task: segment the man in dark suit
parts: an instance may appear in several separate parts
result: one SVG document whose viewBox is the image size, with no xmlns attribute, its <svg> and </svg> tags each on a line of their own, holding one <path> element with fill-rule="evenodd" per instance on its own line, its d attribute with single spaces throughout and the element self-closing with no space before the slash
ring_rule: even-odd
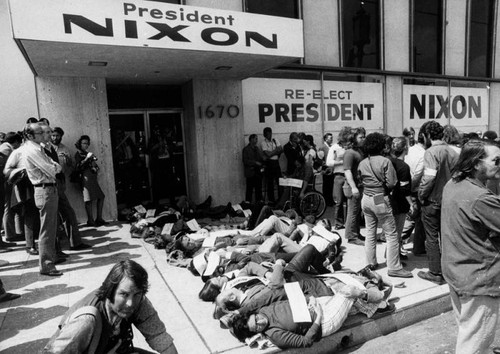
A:
<svg viewBox="0 0 500 354">
<path fill-rule="evenodd" d="M 258 138 L 256 134 L 251 134 L 249 137 L 249 143 L 243 150 L 243 156 L 244 172 L 246 180 L 246 194 L 245 201 L 252 202 L 253 191 L 255 190 L 255 202 L 263 200 L 262 191 L 262 183 L 263 161 L 262 152 L 258 146 Z"/>
</svg>

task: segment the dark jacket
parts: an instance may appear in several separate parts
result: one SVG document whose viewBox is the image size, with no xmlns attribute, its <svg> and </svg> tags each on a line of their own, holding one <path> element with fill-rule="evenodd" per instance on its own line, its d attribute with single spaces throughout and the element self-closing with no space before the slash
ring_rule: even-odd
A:
<svg viewBox="0 0 500 354">
<path fill-rule="evenodd" d="M 251 178 L 257 175 L 261 175 L 260 169 L 262 165 L 256 164 L 258 163 L 262 164 L 263 162 L 262 152 L 258 146 L 253 147 L 249 144 L 243 149 L 242 156 L 243 154 L 244 174 L 246 178 Z"/>
<path fill-rule="evenodd" d="M 459 182 L 449 181 L 444 188 L 442 201 L 441 216 L 441 227 L 442 255 L 441 260 L 443 275 L 449 285 L 460 295 L 477 295 L 500 296 L 500 197 L 492 193 L 478 180 L 468 178 Z"/>
</svg>

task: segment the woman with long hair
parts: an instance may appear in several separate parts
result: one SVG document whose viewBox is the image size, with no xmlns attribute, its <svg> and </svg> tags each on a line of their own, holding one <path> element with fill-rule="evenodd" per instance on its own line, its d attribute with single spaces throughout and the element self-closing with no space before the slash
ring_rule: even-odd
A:
<svg viewBox="0 0 500 354">
<path fill-rule="evenodd" d="M 383 134 L 379 133 L 371 133 L 366 138 L 364 145 L 364 150 L 367 157 L 359 163 L 358 171 L 363 188 L 363 195 L 361 203 L 361 207 L 365 217 L 367 231 L 365 243 L 365 251 L 369 269 L 375 270 L 378 267 L 376 255 L 376 239 L 377 227 L 379 223 L 383 230 L 387 240 L 387 258 L 388 276 L 408 278 L 412 277 L 412 273 L 403 268 L 400 261 L 398 235 L 397 235 L 395 221 L 389 196 L 391 190 L 395 187 L 398 182 L 396 172 L 390 160 L 381 155 L 386 147 L 386 140 Z"/>
</svg>

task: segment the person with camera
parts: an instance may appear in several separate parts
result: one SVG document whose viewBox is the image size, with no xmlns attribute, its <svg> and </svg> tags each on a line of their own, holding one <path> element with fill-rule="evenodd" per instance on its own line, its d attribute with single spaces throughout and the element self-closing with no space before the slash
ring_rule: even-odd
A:
<svg viewBox="0 0 500 354">
<path fill-rule="evenodd" d="M 90 144 L 90 138 L 86 135 L 82 135 L 75 145 L 78 150 L 75 155 L 75 169 L 81 174 L 81 182 L 83 190 L 83 195 L 87 217 L 87 226 L 97 226 L 106 225 L 107 223 L 102 217 L 103 203 L 105 196 L 99 185 L 97 178 L 99 167 L 96 162 L 97 158 L 93 153 L 88 151 Z M 92 202 L 95 200 L 97 204 L 97 212 L 96 219 L 93 218 L 93 213 Z"/>
</svg>

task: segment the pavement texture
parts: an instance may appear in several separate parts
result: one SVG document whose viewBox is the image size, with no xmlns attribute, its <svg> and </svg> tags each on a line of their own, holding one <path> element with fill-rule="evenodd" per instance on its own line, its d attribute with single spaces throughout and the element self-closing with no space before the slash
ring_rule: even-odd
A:
<svg viewBox="0 0 500 354">
<path fill-rule="evenodd" d="M 84 242 L 92 245 L 91 249 L 80 251 L 64 251 L 71 255 L 67 262 L 56 267 L 65 273 L 60 277 L 41 276 L 38 271 L 38 257 L 28 255 L 24 249 L 24 242 L 18 242 L 11 252 L 0 254 L 0 278 L 9 292 L 21 294 L 21 298 L 0 304 L 0 353 L 38 353 L 56 329 L 61 317 L 70 306 L 92 290 L 98 288 L 113 265 L 118 261 L 129 258 L 138 262 L 148 271 L 150 282 L 149 297 L 173 338 L 179 353 L 265 353 L 279 351 L 275 348 L 264 350 L 252 349 L 239 342 L 226 330 L 220 328 L 219 323 L 212 318 L 213 305 L 197 299 L 203 284 L 201 279 L 192 275 L 188 270 L 167 265 L 165 251 L 156 249 L 141 239 L 131 238 L 128 223 L 113 223 L 97 228 L 81 227 Z M 348 318 L 342 329 L 333 335 L 323 339 L 307 350 L 301 349 L 295 352 L 330 353 L 358 345 L 393 332 L 397 335 L 402 328 L 451 310 L 447 285 L 437 285 L 416 277 L 417 271 L 426 270 L 426 258 L 415 257 L 410 254 L 405 267 L 415 275 L 411 279 L 386 278 L 399 286 L 394 288 L 390 300 L 397 307 L 393 314 L 377 315 L 370 319 L 358 315 Z M 343 239 L 344 255 L 343 267 L 358 271 L 366 265 L 364 247 L 345 243 L 343 230 L 339 230 Z M 377 272 L 387 278 L 387 268 L 384 262 L 385 243 L 377 243 L 378 260 L 381 267 Z M 136 331 L 134 337 L 134 346 L 149 349 L 140 333 Z M 404 246 L 409 250 L 413 246 L 409 243 Z M 332 216 L 328 209 L 325 217 Z"/>
</svg>

